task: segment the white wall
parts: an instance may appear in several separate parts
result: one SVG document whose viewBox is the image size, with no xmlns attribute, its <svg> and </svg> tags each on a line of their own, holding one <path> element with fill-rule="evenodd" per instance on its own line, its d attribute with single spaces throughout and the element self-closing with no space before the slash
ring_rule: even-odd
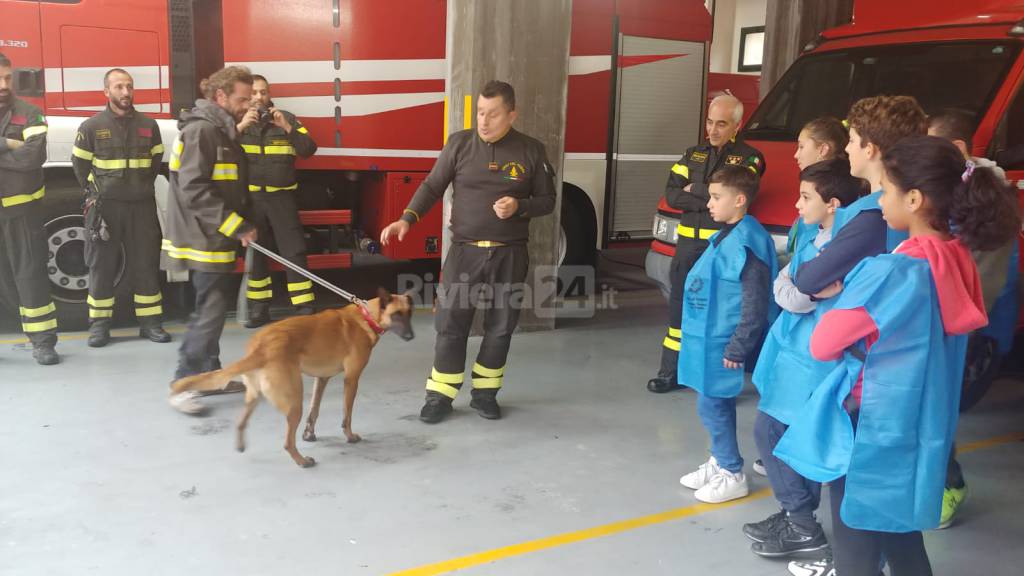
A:
<svg viewBox="0 0 1024 576">
<path fill-rule="evenodd" d="M 738 73 L 738 68 L 740 28 L 765 25 L 767 0 L 716 0 L 714 34 L 710 57 L 710 72 Z"/>
</svg>

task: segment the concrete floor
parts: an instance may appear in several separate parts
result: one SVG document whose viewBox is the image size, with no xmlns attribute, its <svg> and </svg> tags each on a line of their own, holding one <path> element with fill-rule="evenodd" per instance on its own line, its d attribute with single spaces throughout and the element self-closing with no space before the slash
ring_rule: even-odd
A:
<svg viewBox="0 0 1024 576">
<path fill-rule="evenodd" d="M 59 347 L 65 361 L 57 367 L 37 367 L 16 334 L 0 335 L 0 447 L 0 575 L 119 575 L 442 574 L 466 565 L 460 573 L 485 575 L 624 574 L 786 574 L 785 562 L 763 560 L 751 554 L 739 526 L 775 511 L 771 497 L 757 497 L 716 509 L 693 508 L 697 501 L 676 480 L 706 458 L 706 437 L 696 416 L 693 393 L 650 394 L 643 389 L 658 359 L 665 305 L 652 289 L 618 294 L 618 307 L 588 320 L 566 321 L 560 330 L 516 336 L 501 398 L 506 417 L 498 422 L 480 419 L 460 396 L 453 417 L 432 427 L 417 421 L 425 378 L 432 361 L 433 333 L 429 310 L 417 315 L 417 338 L 407 344 L 390 335 L 380 343 L 363 378 L 353 423 L 364 442 L 349 446 L 340 432 L 341 385 L 331 383 L 321 413 L 318 442 L 299 446 L 319 464 L 310 470 L 298 469 L 282 449 L 284 418 L 268 404 L 260 405 L 249 424 L 247 453 L 233 450 L 233 425 L 242 408 L 239 395 L 206 399 L 215 409 L 208 418 L 190 418 L 172 411 L 164 401 L 177 347 L 139 341 L 131 328 L 106 349 L 88 350 L 82 334 L 66 335 Z M 1017 574 L 1022 561 L 1024 450 L 1020 441 L 980 448 L 961 456 L 972 494 L 956 527 L 925 536 L 936 574 Z M 959 438 L 963 444 L 1023 431 L 1024 385 L 1008 380 L 1000 382 L 980 406 L 963 418 Z M 414 568 L 535 540 L 677 509 L 678 519 L 648 518 L 641 528 L 577 534 L 516 556 L 510 550 L 418 570 Z M 740 445 L 749 463 L 756 456 L 751 433 L 757 395 L 748 390 L 740 401 Z M 232 325 L 221 340 L 225 362 L 238 357 L 250 333 Z M 753 490 L 767 488 L 766 479 L 752 475 Z"/>
</svg>

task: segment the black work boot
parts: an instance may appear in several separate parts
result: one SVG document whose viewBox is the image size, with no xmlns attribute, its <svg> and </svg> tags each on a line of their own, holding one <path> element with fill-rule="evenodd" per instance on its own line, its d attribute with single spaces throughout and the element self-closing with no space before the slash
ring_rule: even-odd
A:
<svg viewBox="0 0 1024 576">
<path fill-rule="evenodd" d="M 222 389 L 203 391 L 198 392 L 198 396 L 212 396 L 224 394 L 238 393 L 245 392 L 246 388 L 242 381 L 235 380 L 230 380 Z M 222 366 L 219 357 L 209 357 L 204 362 L 202 368 L 202 372 L 210 372 L 222 369 Z"/>
<path fill-rule="evenodd" d="M 435 392 L 429 391 L 426 394 L 426 401 L 420 413 L 420 420 L 426 423 L 431 424 L 437 423 L 443 420 L 447 415 L 453 411 L 451 398 Z"/>
<path fill-rule="evenodd" d="M 89 326 L 89 334 L 87 342 L 89 347 L 97 348 L 106 346 L 110 341 L 110 323 L 103 321 L 94 321 Z"/>
<path fill-rule="evenodd" d="M 657 393 L 666 393 L 683 388 L 675 381 L 675 378 L 667 378 L 659 375 L 659 376 L 650 380 L 647 384 L 647 388 L 650 392 Z"/>
<path fill-rule="evenodd" d="M 33 356 L 39 365 L 54 365 L 60 363 L 60 358 L 55 349 L 53 344 L 49 343 L 34 344 Z"/>
<path fill-rule="evenodd" d="M 763 542 L 779 529 L 786 519 L 786 511 L 780 510 L 760 522 L 743 524 L 742 531 L 747 537 L 756 542 Z"/>
<path fill-rule="evenodd" d="M 171 335 L 164 330 L 160 325 L 155 325 L 151 326 L 140 326 L 139 336 L 152 342 L 159 343 L 168 343 L 172 340 Z"/>
<path fill-rule="evenodd" d="M 315 308 L 311 306 L 300 306 L 295 308 L 294 314 L 298 316 L 306 316 L 315 314 L 316 312 Z"/>
<path fill-rule="evenodd" d="M 486 419 L 496 420 L 501 418 L 501 412 L 500 407 L 496 401 L 497 389 L 472 389 L 472 399 L 470 403 L 470 407 L 477 411 L 480 416 Z"/>
<path fill-rule="evenodd" d="M 811 526 L 807 527 L 801 526 L 787 518 L 778 530 L 763 542 L 752 542 L 751 551 L 762 557 L 776 558 L 806 553 L 819 552 L 829 547 L 828 542 L 820 525 L 816 522 Z"/>
</svg>

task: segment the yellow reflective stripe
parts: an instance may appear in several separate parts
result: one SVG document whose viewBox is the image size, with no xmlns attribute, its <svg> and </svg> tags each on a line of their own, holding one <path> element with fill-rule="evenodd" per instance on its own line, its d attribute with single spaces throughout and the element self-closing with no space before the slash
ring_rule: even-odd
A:
<svg viewBox="0 0 1024 576">
<path fill-rule="evenodd" d="M 309 132 L 308 131 L 304 126 L 300 126 L 296 129 L 299 133 L 303 134 L 307 134 Z"/>
<path fill-rule="evenodd" d="M 460 373 L 451 374 L 447 373 L 442 373 L 432 368 L 431 380 L 441 383 L 450 384 L 462 384 L 464 380 L 464 375 Z"/>
<path fill-rule="evenodd" d="M 261 154 L 261 145 L 243 144 L 241 146 L 246 153 L 253 154 Z"/>
<path fill-rule="evenodd" d="M 122 169 L 127 168 L 128 163 L 128 159 L 104 159 L 94 158 L 92 162 L 94 167 L 102 169 Z"/>
<path fill-rule="evenodd" d="M 184 144 L 177 135 L 173 143 L 171 156 L 169 160 L 169 169 L 173 171 L 179 170 L 181 165 L 181 161 L 180 157 L 183 152 Z"/>
<path fill-rule="evenodd" d="M 49 313 L 55 312 L 55 306 L 52 302 L 47 305 L 42 307 L 34 308 L 19 307 L 19 312 L 21 316 L 31 318 L 43 316 Z"/>
<path fill-rule="evenodd" d="M 233 180 L 238 180 L 238 165 L 234 163 L 216 163 L 214 165 L 211 179 L 216 181 Z"/>
<path fill-rule="evenodd" d="M 272 299 L 272 290 L 258 291 L 246 290 L 246 297 L 250 299 L 257 300 Z"/>
<path fill-rule="evenodd" d="M 149 153 L 152 155 L 160 154 L 164 153 L 165 149 L 162 143 L 156 145 L 151 148 L 151 152 Z"/>
<path fill-rule="evenodd" d="M 215 252 L 198 250 L 190 248 L 175 247 L 169 240 L 163 239 L 161 249 L 166 252 L 168 257 L 207 263 L 233 263 L 236 258 L 235 251 Z"/>
<path fill-rule="evenodd" d="M 226 236 L 231 237 L 240 225 L 242 224 L 243 220 L 237 213 L 231 212 L 218 229 L 219 232 Z"/>
<path fill-rule="evenodd" d="M 44 134 L 48 131 L 48 127 L 45 125 L 41 125 L 39 126 L 34 126 L 23 129 L 22 134 L 23 139 L 26 140 L 38 135 Z"/>
<path fill-rule="evenodd" d="M 57 319 L 52 319 L 47 321 L 31 323 L 22 323 L 23 332 L 30 333 L 40 332 L 57 328 Z"/>
<path fill-rule="evenodd" d="M 107 309 L 97 309 L 89 308 L 89 318 L 107 318 L 112 317 L 114 311 Z"/>
<path fill-rule="evenodd" d="M 287 286 L 289 292 L 296 291 L 307 290 L 312 289 L 312 283 L 309 279 L 308 281 L 293 283 L 288 283 Z"/>
<path fill-rule="evenodd" d="M 73 146 L 72 151 L 73 156 L 74 156 L 87 161 L 92 161 L 94 157 L 94 153 L 90 151 L 81 148 L 77 146 Z"/>
<path fill-rule="evenodd" d="M 87 303 L 91 306 L 102 308 L 106 308 L 113 307 L 115 302 L 115 298 L 111 298 L 99 300 L 95 299 L 90 295 L 87 298 Z"/>
<path fill-rule="evenodd" d="M 717 230 L 711 229 L 698 229 L 680 224 L 677 227 L 677 231 L 678 235 L 687 238 L 699 238 L 706 241 L 708 239 L 717 232 Z"/>
<path fill-rule="evenodd" d="M 265 188 L 267 192 L 273 192 L 291 190 L 297 190 L 298 184 L 296 183 L 289 186 L 282 187 L 266 186 Z"/>
<path fill-rule="evenodd" d="M 262 288 L 270 285 L 272 281 L 269 276 L 260 280 L 250 278 L 248 281 L 248 286 L 255 288 Z"/>
<path fill-rule="evenodd" d="M 674 351 L 679 352 L 681 348 L 681 343 L 668 337 L 663 340 L 663 345 L 664 347 Z"/>
<path fill-rule="evenodd" d="M 128 159 L 128 168 L 150 168 L 152 165 L 152 158 L 146 158 L 142 159 Z"/>
<path fill-rule="evenodd" d="M 671 170 L 672 172 L 681 176 L 689 180 L 689 171 L 688 166 L 681 164 L 674 164 Z"/>
<path fill-rule="evenodd" d="M 92 172 L 91 172 L 88 174 L 87 181 L 92 182 L 94 181 L 94 176 Z"/>
<path fill-rule="evenodd" d="M 301 295 L 297 296 L 293 296 L 290 298 L 292 305 L 297 305 L 313 301 L 315 299 L 315 295 L 312 293 L 308 293 Z"/>
<path fill-rule="evenodd" d="M 256 185 L 250 185 L 252 184 L 248 185 L 248 190 L 251 192 L 259 192 L 261 189 L 261 187 Z"/>
<path fill-rule="evenodd" d="M 292 155 L 296 155 L 296 152 L 293 146 L 287 145 L 285 146 L 276 145 L 272 146 L 264 146 L 263 149 L 265 154 Z"/>
<path fill-rule="evenodd" d="M 670 327 L 668 330 L 668 335 L 673 338 L 677 339 L 681 339 L 682 333 L 681 334 L 681 329 L 673 328 Z"/>
<path fill-rule="evenodd" d="M 24 194 L 11 196 L 0 199 L 0 205 L 7 207 L 18 205 L 26 203 L 43 198 L 45 194 L 45 186 L 35 192 L 30 194 Z"/>
<path fill-rule="evenodd" d="M 502 387 L 502 377 L 492 378 L 473 378 L 472 380 L 472 387 L 478 389 L 497 389 Z"/>
<path fill-rule="evenodd" d="M 428 379 L 426 383 L 426 390 L 436 392 L 444 395 L 452 399 L 455 399 L 458 393 L 459 389 L 446 383 L 438 382 L 434 380 Z"/>
<path fill-rule="evenodd" d="M 162 314 L 162 308 L 161 304 L 156 306 L 141 308 L 136 308 L 135 311 L 137 317 L 142 317 L 158 315 Z"/>
<path fill-rule="evenodd" d="M 504 367 L 493 369 L 485 367 L 478 363 L 474 363 L 473 368 L 474 373 L 487 378 L 498 378 L 504 375 Z"/>
<path fill-rule="evenodd" d="M 162 293 L 158 293 L 155 295 L 150 296 L 135 294 L 134 297 L 134 302 L 138 304 L 151 304 L 163 301 L 162 300 Z"/>
</svg>

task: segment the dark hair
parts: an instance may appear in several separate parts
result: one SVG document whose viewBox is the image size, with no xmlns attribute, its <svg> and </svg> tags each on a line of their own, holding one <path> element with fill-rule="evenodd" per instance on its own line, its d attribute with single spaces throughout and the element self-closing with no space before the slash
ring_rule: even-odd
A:
<svg viewBox="0 0 1024 576">
<path fill-rule="evenodd" d="M 966 162 L 960 151 L 949 141 L 935 136 L 917 136 L 902 140 L 884 154 L 883 163 L 889 180 L 904 191 L 918 190 L 927 198 L 929 208 L 928 221 L 930 226 L 939 231 L 954 234 L 971 250 L 991 250 L 1006 244 L 1019 232 L 1021 224 L 1020 210 L 1014 189 L 990 168 L 975 167 L 965 182 Z"/>
<path fill-rule="evenodd" d="M 965 144 L 969 151 L 972 146 L 973 136 L 977 125 L 976 114 L 967 110 L 955 108 L 946 108 L 929 117 L 929 129 L 937 136 L 950 140 L 962 140 Z"/>
<path fill-rule="evenodd" d="M 112 74 L 119 73 L 129 76 L 131 79 L 131 75 L 125 70 L 121 68 L 112 68 L 106 72 L 104 76 L 103 81 L 104 88 L 107 88 L 109 78 Z"/>
<path fill-rule="evenodd" d="M 10 59 L 8 57 L 2 53 L 0 53 L 0 67 L 12 67 L 12 63 Z"/>
<path fill-rule="evenodd" d="M 835 158 L 814 163 L 800 172 L 800 180 L 814 185 L 816 192 L 820 195 L 823 202 L 827 203 L 834 198 L 838 200 L 841 206 L 845 207 L 866 194 L 868 186 L 865 180 L 854 177 L 850 174 L 850 164 L 846 158 Z"/>
<path fill-rule="evenodd" d="M 833 117 L 822 117 L 810 121 L 804 125 L 802 131 L 806 131 L 809 137 L 818 144 L 828 144 L 832 150 L 833 158 L 846 158 L 847 156 L 845 149 L 849 141 L 849 136 L 848 131 L 841 121 Z"/>
<path fill-rule="evenodd" d="M 710 183 L 717 183 L 738 193 L 746 196 L 748 207 L 752 204 L 757 195 L 759 184 L 759 178 L 757 174 L 753 169 L 737 165 L 731 165 L 727 164 L 722 166 L 711 175 Z"/>
<path fill-rule="evenodd" d="M 214 73 L 208 78 L 201 81 L 200 88 L 205 98 L 212 100 L 215 98 L 217 90 L 221 90 L 227 95 L 232 94 L 236 84 L 241 83 L 247 84 L 251 86 L 253 82 L 253 76 L 247 67 L 241 66 L 229 66 Z"/>
<path fill-rule="evenodd" d="M 254 83 L 257 81 L 261 81 L 268 85 L 268 89 L 270 86 L 270 84 L 268 80 L 263 75 L 257 74 L 252 74 L 252 78 Z"/>
<path fill-rule="evenodd" d="M 865 146 L 869 143 L 876 145 L 884 156 L 890 148 L 902 139 L 910 136 L 925 135 L 927 131 L 927 117 L 915 98 L 910 96 L 877 96 L 858 100 L 850 109 L 847 120 L 850 128 L 856 130 L 861 139 L 861 147 Z"/>
<path fill-rule="evenodd" d="M 515 93 L 513 87 L 508 83 L 496 80 L 493 80 L 486 83 L 481 91 L 480 95 L 489 99 L 500 95 L 510 111 L 515 110 L 516 105 L 515 98 Z"/>
</svg>

